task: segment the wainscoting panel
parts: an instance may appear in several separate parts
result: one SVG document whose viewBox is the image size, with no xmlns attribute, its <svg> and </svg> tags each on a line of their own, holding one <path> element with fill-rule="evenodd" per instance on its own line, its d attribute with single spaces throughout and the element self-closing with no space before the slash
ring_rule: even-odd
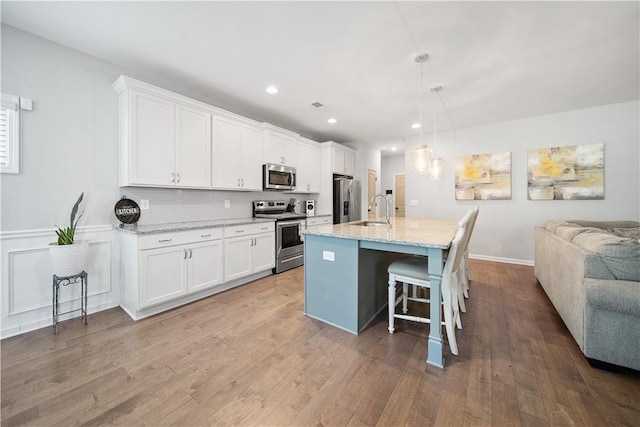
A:
<svg viewBox="0 0 640 427">
<path fill-rule="evenodd" d="M 2 272 L 1 337 L 3 338 L 50 325 L 52 321 L 52 266 L 47 245 L 56 238 L 53 230 L 31 230 L 5 233 L 0 234 L 0 242 L 2 246 Z M 88 240 L 90 244 L 86 267 L 88 275 L 88 312 L 92 313 L 119 305 L 119 286 L 112 281 L 118 277 L 118 259 L 113 237 L 114 231 L 112 225 L 78 228 L 78 239 Z M 59 301 L 60 312 L 66 312 L 80 307 L 80 285 L 60 286 Z M 62 320 L 81 315 L 77 312 L 60 317 Z"/>
</svg>

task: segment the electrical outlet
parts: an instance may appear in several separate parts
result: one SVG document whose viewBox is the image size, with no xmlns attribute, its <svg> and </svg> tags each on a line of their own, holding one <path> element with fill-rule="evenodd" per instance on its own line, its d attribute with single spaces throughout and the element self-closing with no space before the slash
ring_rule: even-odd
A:
<svg viewBox="0 0 640 427">
<path fill-rule="evenodd" d="M 149 208 L 149 200 L 147 199 L 141 199 L 140 202 L 140 209 L 143 210 L 148 210 Z"/>
<path fill-rule="evenodd" d="M 414 200 L 410 200 L 410 206 L 418 206 L 419 204 L 418 200 L 412 199 Z"/>
<path fill-rule="evenodd" d="M 226 208 L 230 208 L 230 200 L 224 200 L 224 207 Z"/>
<path fill-rule="evenodd" d="M 323 251 L 323 260 L 331 261 L 335 261 L 335 253 L 331 251 Z"/>
</svg>

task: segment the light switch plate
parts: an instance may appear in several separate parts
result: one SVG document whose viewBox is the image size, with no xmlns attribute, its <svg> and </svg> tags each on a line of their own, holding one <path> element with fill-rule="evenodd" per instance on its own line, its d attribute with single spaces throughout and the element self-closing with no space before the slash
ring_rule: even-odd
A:
<svg viewBox="0 0 640 427">
<path fill-rule="evenodd" d="M 143 210 L 148 210 L 149 208 L 149 200 L 147 199 L 141 199 L 140 202 L 140 209 Z"/>
<path fill-rule="evenodd" d="M 417 206 L 419 205 L 419 201 L 414 199 L 412 200 L 410 200 L 410 206 Z"/>
<path fill-rule="evenodd" d="M 23 110 L 31 111 L 33 108 L 33 103 L 31 99 L 27 98 L 23 98 L 21 97 L 19 103 L 20 101 L 20 108 Z"/>
<path fill-rule="evenodd" d="M 323 251 L 323 260 L 331 261 L 335 261 L 335 253 L 331 251 Z"/>
</svg>

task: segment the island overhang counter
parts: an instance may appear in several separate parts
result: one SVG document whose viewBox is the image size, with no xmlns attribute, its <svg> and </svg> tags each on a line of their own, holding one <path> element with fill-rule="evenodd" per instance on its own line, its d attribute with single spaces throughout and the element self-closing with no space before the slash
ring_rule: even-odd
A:
<svg viewBox="0 0 640 427">
<path fill-rule="evenodd" d="M 440 295 L 440 285 L 442 276 L 444 255 L 455 236 L 458 220 L 391 217 L 390 225 L 365 226 L 365 221 L 312 227 L 304 231 L 305 258 L 304 287 L 304 311 L 306 315 L 355 334 L 362 332 L 376 316 L 388 305 L 388 282 L 387 267 L 394 260 L 407 254 L 429 256 L 428 268 L 432 295 Z M 443 368 L 440 304 L 431 304 L 430 311 L 431 324 L 429 334 L 427 363 Z"/>
</svg>

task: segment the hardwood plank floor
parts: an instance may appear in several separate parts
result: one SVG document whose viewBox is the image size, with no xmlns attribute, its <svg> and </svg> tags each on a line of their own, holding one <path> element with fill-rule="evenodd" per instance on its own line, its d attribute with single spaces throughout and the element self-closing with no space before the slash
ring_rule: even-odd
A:
<svg viewBox="0 0 640 427">
<path fill-rule="evenodd" d="M 631 370 L 615 374 L 590 367 L 533 275 L 532 267 L 471 260 L 472 280 L 462 330 L 457 331 L 459 356 L 452 356 L 445 343 L 445 370 L 425 365 L 427 329 L 424 325 L 398 320 L 396 334 L 388 335 L 385 313 L 358 337 L 303 316 L 303 268 L 287 271 L 135 323 L 120 308 L 90 315 L 86 328 L 77 318 L 62 323 L 56 336 L 47 328 L 1 341 L 1 418 L 3 426 L 24 425 L 60 426 L 79 425 L 338 425 L 361 426 L 375 425 L 528 426 L 567 425 L 599 426 L 640 425 L 640 374 Z"/>
</svg>

